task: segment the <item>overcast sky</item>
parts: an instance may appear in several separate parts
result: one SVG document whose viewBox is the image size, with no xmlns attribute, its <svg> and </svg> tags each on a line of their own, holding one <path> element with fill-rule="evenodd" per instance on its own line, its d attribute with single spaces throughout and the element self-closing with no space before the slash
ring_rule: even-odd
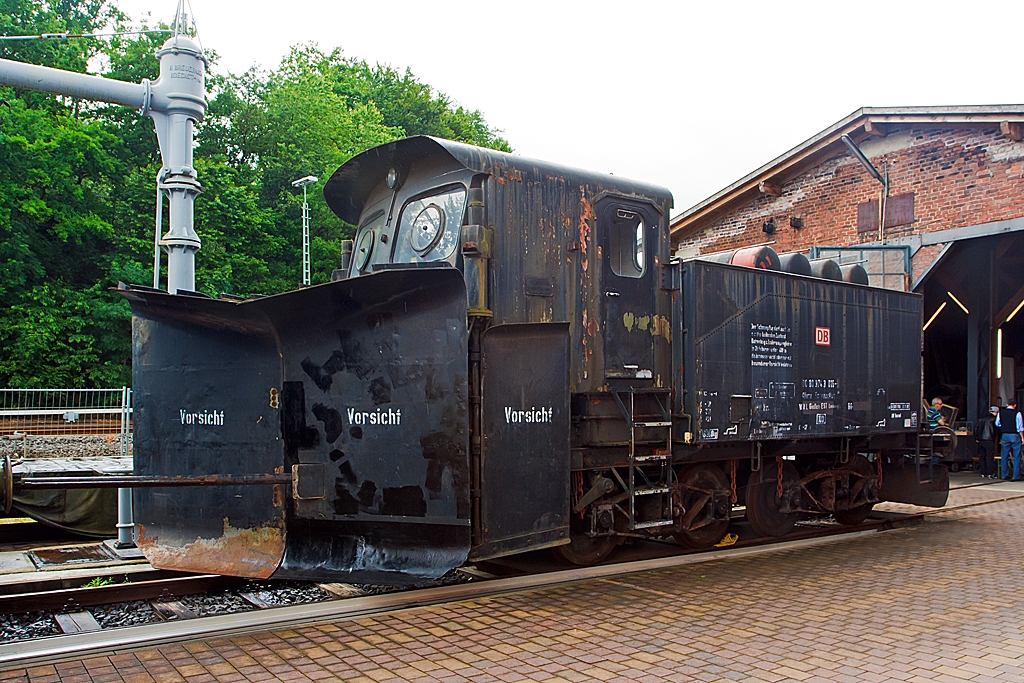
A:
<svg viewBox="0 0 1024 683">
<path fill-rule="evenodd" d="M 490 126 L 502 129 L 517 154 L 658 183 L 672 190 L 677 214 L 863 106 L 1024 103 L 1023 46 L 1024 1 L 980 2 L 827 2 L 764 1 L 752 2 L 537 1 L 437 2 L 314 0 L 299 2 L 190 0 L 202 44 L 220 55 L 218 71 L 242 72 L 254 64 L 273 69 L 291 45 L 312 41 L 326 51 L 340 46 L 346 55 L 405 68 L 467 108 L 481 110 Z M 171 21 L 177 0 L 115 0 L 132 17 Z"/>
</svg>

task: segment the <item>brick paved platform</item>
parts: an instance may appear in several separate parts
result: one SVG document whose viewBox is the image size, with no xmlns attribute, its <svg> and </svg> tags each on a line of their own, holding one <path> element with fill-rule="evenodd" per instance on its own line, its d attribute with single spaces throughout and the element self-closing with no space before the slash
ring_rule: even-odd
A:
<svg viewBox="0 0 1024 683">
<path fill-rule="evenodd" d="M 1024 542 L 1024 498 L 940 513 L 919 526 L 808 549 L 714 562 L 373 617 L 151 649 L 0 674 L 0 680 L 40 683 L 187 681 L 191 683 L 246 681 L 533 681 L 661 681 L 948 682 L 1024 681 Z"/>
</svg>

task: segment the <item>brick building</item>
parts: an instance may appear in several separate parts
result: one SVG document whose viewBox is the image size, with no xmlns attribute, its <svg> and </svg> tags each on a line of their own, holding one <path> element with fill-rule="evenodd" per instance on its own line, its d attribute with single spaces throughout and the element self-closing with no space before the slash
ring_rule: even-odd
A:
<svg viewBox="0 0 1024 683">
<path fill-rule="evenodd" d="M 769 242 L 777 252 L 804 251 L 812 257 L 827 256 L 844 263 L 859 262 L 868 270 L 873 285 L 918 291 L 924 295 L 925 341 L 924 397 L 940 396 L 959 408 L 961 417 L 973 420 L 999 397 L 1015 396 L 1024 384 L 1024 313 L 1018 315 L 1024 299 L 1024 105 L 878 108 L 861 109 L 671 220 L 673 252 L 684 258 Z M 840 138 L 849 135 L 879 173 L 877 180 Z"/>
</svg>

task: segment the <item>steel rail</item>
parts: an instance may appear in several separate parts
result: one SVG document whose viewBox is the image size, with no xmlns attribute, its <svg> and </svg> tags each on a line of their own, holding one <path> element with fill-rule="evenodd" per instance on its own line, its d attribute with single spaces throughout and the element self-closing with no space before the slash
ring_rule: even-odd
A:
<svg viewBox="0 0 1024 683">
<path fill-rule="evenodd" d="M 245 584 L 246 579 L 216 575 L 198 575 L 110 585 L 24 593 L 0 596 L 0 614 L 10 614 L 24 612 L 69 609 L 131 601 L 170 598 L 225 589 Z"/>
<path fill-rule="evenodd" d="M 146 647 L 213 636 L 220 637 L 243 634 L 270 628 L 291 628 L 299 625 L 334 620 L 344 620 L 393 611 L 473 599 L 682 566 L 749 557 L 846 541 L 897 528 L 904 528 L 906 524 L 883 523 L 872 529 L 816 536 L 812 538 L 642 560 L 479 581 L 455 585 L 305 604 L 180 621 L 176 621 L 14 642 L 0 646 L 0 667 L 29 666 L 133 648 Z"/>
</svg>

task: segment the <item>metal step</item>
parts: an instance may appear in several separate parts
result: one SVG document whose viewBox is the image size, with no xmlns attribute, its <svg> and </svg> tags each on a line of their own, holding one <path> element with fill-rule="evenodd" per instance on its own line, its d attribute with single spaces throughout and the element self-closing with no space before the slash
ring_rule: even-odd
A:
<svg viewBox="0 0 1024 683">
<path fill-rule="evenodd" d="M 660 461 L 668 460 L 670 456 L 667 454 L 652 454 L 648 455 L 634 456 L 634 462 L 648 462 L 662 460 Z"/>
<path fill-rule="evenodd" d="M 666 486 L 662 487 L 642 488 L 635 488 L 632 495 L 636 496 L 658 494 L 664 494 L 669 492 L 670 488 Z"/>
<path fill-rule="evenodd" d="M 654 520 L 656 521 L 639 522 L 634 524 L 633 528 L 638 529 L 649 528 L 661 526 L 666 526 L 674 524 L 674 520 Z"/>
<path fill-rule="evenodd" d="M 660 422 L 634 422 L 634 426 L 639 427 L 671 427 L 673 422 L 658 421 Z"/>
</svg>

